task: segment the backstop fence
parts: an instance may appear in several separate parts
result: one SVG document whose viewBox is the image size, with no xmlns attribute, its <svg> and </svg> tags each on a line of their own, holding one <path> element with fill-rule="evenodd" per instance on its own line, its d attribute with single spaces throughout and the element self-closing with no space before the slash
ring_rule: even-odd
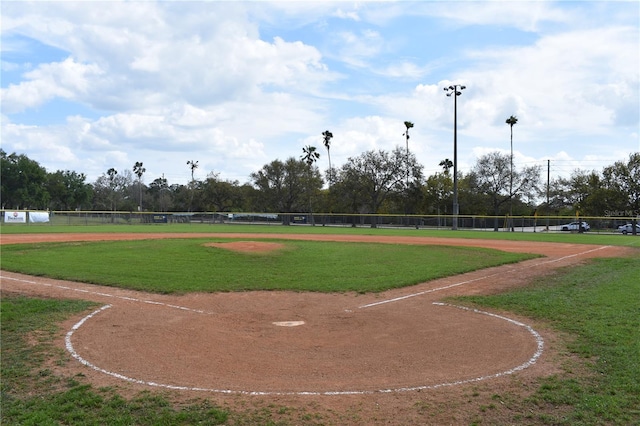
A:
<svg viewBox="0 0 640 426">
<path fill-rule="evenodd" d="M 451 215 L 348 214 L 336 213 L 268 213 L 246 212 L 132 212 L 110 211 L 42 211 L 20 210 L 1 210 L 0 221 L 1 225 L 17 224 L 38 226 L 59 225 L 79 226 L 94 225 L 137 225 L 142 224 L 155 225 L 190 224 L 199 225 L 226 224 L 230 225 L 241 224 L 308 226 L 357 227 L 423 229 L 450 229 L 488 231 L 536 232 L 576 232 L 609 233 L 621 232 L 620 226 L 640 222 L 640 217 L 624 216 L 510 216 L 462 215 L 455 217 Z"/>
</svg>

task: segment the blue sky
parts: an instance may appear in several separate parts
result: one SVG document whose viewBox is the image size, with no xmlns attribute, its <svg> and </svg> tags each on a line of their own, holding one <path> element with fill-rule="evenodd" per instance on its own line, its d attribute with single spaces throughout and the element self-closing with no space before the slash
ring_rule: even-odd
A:
<svg viewBox="0 0 640 426">
<path fill-rule="evenodd" d="M 324 171 L 329 164 L 320 133 L 329 129 L 334 135 L 331 147 L 331 165 L 338 166 L 367 150 L 404 146 L 404 121 L 414 122 L 409 147 L 430 174 L 439 171 L 438 162 L 453 157 L 453 99 L 446 97 L 443 88 L 455 83 L 467 86 L 458 100 L 458 170 L 468 172 L 479 156 L 496 150 L 510 152 L 508 116 L 519 117 L 514 129 L 514 166 L 551 165 L 552 177 L 569 175 L 573 169 L 599 170 L 640 150 L 640 4 L 635 1 L 546 2 L 504 1 L 239 2 L 2 1 L 1 7 L 1 145 L 6 152 L 25 154 L 50 171 L 69 170 L 85 173 L 90 183 L 112 167 L 124 174 L 138 161 L 144 162 L 146 184 L 163 175 L 172 183 L 187 183 L 192 173 L 186 161 L 198 161 L 197 180 L 217 172 L 221 178 L 248 182 L 250 174 L 273 160 L 301 156 L 304 145 L 315 145 L 322 155 L 317 165 Z"/>
</svg>

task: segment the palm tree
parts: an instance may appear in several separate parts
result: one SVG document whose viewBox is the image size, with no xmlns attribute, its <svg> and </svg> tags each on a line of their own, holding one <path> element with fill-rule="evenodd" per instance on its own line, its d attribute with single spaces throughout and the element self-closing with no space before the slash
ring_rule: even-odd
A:
<svg viewBox="0 0 640 426">
<path fill-rule="evenodd" d="M 331 186 L 332 178 L 332 174 L 331 176 L 332 171 L 331 167 L 330 150 L 331 139 L 333 138 L 333 134 L 328 130 L 326 130 L 326 131 L 322 133 L 324 146 L 326 147 L 328 153 L 329 169 L 329 186 Z"/>
<path fill-rule="evenodd" d="M 142 176 L 146 171 L 146 170 L 143 166 L 143 162 L 136 162 L 133 168 L 133 170 L 134 174 L 138 177 L 139 193 L 139 210 L 142 211 L 142 193 L 141 180 Z"/>
<path fill-rule="evenodd" d="M 311 197 L 311 191 L 310 187 L 311 185 L 312 169 L 312 165 L 317 161 L 320 156 L 320 154 L 316 151 L 316 147 L 309 145 L 303 148 L 303 156 L 300 158 L 308 165 L 308 181 L 309 189 L 308 187 L 309 195 L 309 209 L 311 217 L 311 222 L 314 227 L 315 225 L 313 215 Z"/>
<path fill-rule="evenodd" d="M 439 163 L 439 166 L 443 167 L 443 169 L 444 173 L 448 175 L 449 174 L 449 170 L 453 167 L 453 163 L 450 159 L 446 158 Z"/>
<path fill-rule="evenodd" d="M 190 193 L 189 208 L 188 210 L 191 211 L 191 206 L 193 201 L 195 188 L 194 173 L 195 169 L 198 168 L 198 161 L 187 160 L 187 164 L 190 168 L 191 172 L 191 180 L 190 185 L 191 189 Z"/>
<path fill-rule="evenodd" d="M 513 192 L 512 194 L 513 188 L 513 127 L 518 121 L 517 117 L 512 115 L 506 120 L 506 124 L 510 124 L 510 135 L 511 133 L 510 141 L 511 148 L 510 159 L 510 188 L 509 192 L 510 198 L 510 221 L 512 220 L 513 210 L 512 211 L 513 203 Z M 511 225 L 511 231 L 514 232 L 513 222 Z"/>
<path fill-rule="evenodd" d="M 198 169 L 198 161 L 194 161 L 190 160 L 188 162 L 187 160 L 187 165 L 190 167 L 191 171 L 191 180 L 193 183 L 194 179 L 194 171 L 197 167 Z"/>
<path fill-rule="evenodd" d="M 300 158 L 310 167 L 315 163 L 320 156 L 320 154 L 316 151 L 316 147 L 312 146 L 308 145 L 310 146 L 303 147 L 303 156 Z"/>
<path fill-rule="evenodd" d="M 117 170 L 115 168 L 112 168 L 108 169 L 107 174 L 109 177 L 109 183 L 111 203 L 111 208 L 113 212 L 116 208 L 116 199 L 115 201 L 117 183 L 116 179 L 116 175 L 118 174 Z M 114 216 L 112 214 L 112 222 Z"/>
</svg>

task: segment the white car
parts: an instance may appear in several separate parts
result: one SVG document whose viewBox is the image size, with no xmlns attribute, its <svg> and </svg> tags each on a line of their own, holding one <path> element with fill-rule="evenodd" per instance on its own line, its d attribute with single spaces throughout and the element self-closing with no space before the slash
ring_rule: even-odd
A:
<svg viewBox="0 0 640 426">
<path fill-rule="evenodd" d="M 631 234 L 633 233 L 633 229 L 632 224 L 628 224 L 619 226 L 618 228 L 618 232 L 620 232 L 623 234 Z M 636 224 L 636 234 L 640 236 L 640 224 Z"/>
<path fill-rule="evenodd" d="M 564 231 L 578 231 L 580 230 L 580 226 L 582 226 L 585 231 L 589 231 L 590 227 L 587 222 L 572 222 L 568 224 L 566 224 L 561 226 L 561 230 Z"/>
</svg>

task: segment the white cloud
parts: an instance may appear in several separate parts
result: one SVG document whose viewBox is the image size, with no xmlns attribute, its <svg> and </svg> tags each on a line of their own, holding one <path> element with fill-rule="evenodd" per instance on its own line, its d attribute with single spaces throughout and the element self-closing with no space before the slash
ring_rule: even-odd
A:
<svg viewBox="0 0 640 426">
<path fill-rule="evenodd" d="M 49 10 L 51 6 L 44 4 L 36 10 L 30 10 L 19 26 L 25 34 L 34 37 L 41 37 L 45 42 L 71 52 L 74 59 L 70 59 L 62 65 L 86 63 L 85 67 L 101 70 L 101 78 L 93 81 L 91 98 L 82 100 L 102 109 L 137 110 L 154 102 L 162 103 L 171 102 L 172 98 L 184 98 L 196 105 L 214 104 L 242 96 L 265 87 L 286 87 L 304 91 L 315 88 L 325 79 L 326 69 L 317 50 L 300 42 L 287 42 L 278 37 L 271 42 L 258 39 L 254 25 L 247 22 L 239 8 L 212 3 L 205 13 L 171 15 L 170 11 L 178 6 L 173 3 L 162 4 L 152 3 L 104 4 L 100 14 L 85 5 L 73 3 L 60 5 L 66 14 Z M 41 65 L 43 73 L 27 75 L 26 90 L 41 92 L 39 103 L 56 96 L 70 95 L 56 84 L 57 90 L 44 90 L 53 83 L 60 83 L 54 77 L 44 77 L 56 64 Z M 35 22 L 48 22 L 43 31 Z M 46 10 L 53 12 L 51 17 L 44 17 Z M 27 106 L 38 105 L 34 99 Z"/>
<path fill-rule="evenodd" d="M 15 71 L 21 69 L 21 65 L 19 64 L 14 63 L 2 60 L 1 62 L 0 60 L 0 70 L 6 72 Z"/>
<path fill-rule="evenodd" d="M 428 73 L 429 69 L 428 67 L 423 67 L 419 66 L 413 62 L 407 60 L 403 60 L 396 63 L 392 63 L 383 70 L 380 70 L 381 74 L 391 77 L 398 78 L 409 78 L 414 80 L 420 78 L 424 76 Z"/>
<path fill-rule="evenodd" d="M 333 16 L 335 16 L 342 19 L 349 19 L 355 21 L 360 21 L 360 18 L 357 12 L 358 11 L 346 11 L 341 8 L 339 8 L 334 12 Z"/>
<path fill-rule="evenodd" d="M 28 72 L 24 75 L 27 80 L 19 84 L 11 84 L 8 88 L 0 90 L 3 104 L 3 110 L 7 113 L 21 112 L 29 108 L 36 108 L 56 97 L 81 101 L 86 95 L 91 85 L 91 81 L 103 73 L 96 65 L 87 65 L 78 63 L 69 58 L 59 63 L 42 64 L 34 70 Z"/>
<path fill-rule="evenodd" d="M 172 181 L 186 182 L 191 176 L 185 160 L 200 160 L 202 178 L 210 171 L 244 182 L 251 172 L 277 158 L 299 157 L 302 146 L 312 143 L 324 151 L 319 133 L 328 128 L 335 134 L 331 154 L 334 167 L 368 149 L 390 149 L 403 144 L 404 120 L 415 122 L 410 145 L 427 170 L 436 170 L 439 160 L 452 157 L 453 104 L 441 89 L 452 82 L 468 85 L 458 102 L 461 169 L 473 164 L 476 149 L 504 149 L 508 144 L 507 116 L 518 115 L 515 151 L 520 162 L 556 158 L 561 152 L 583 161 L 589 154 L 601 158 L 639 148 L 638 24 L 618 9 L 634 9 L 629 3 L 467 2 L 274 2 L 103 2 L 38 2 L 3 2 L 2 6 L 3 70 L 16 78 L 2 88 L 2 141 L 4 150 L 23 152 L 51 168 L 76 169 L 93 179 L 109 168 L 130 169 L 135 161 L 144 161 L 148 176 L 165 174 Z M 47 107 L 58 99 L 79 107 L 49 120 Z M 486 36 L 486 45 L 458 43 L 468 34 Z M 47 46 L 55 48 L 56 60 L 38 56 Z M 428 28 L 430 38 L 416 38 L 409 30 Z M 526 33 L 526 37 L 503 40 L 500 35 L 507 28 L 511 38 Z"/>
<path fill-rule="evenodd" d="M 350 31 L 342 31 L 337 34 L 334 41 L 340 60 L 345 63 L 357 67 L 363 67 L 367 66 L 370 60 L 383 50 L 385 41 L 378 32 L 371 30 L 364 30 L 358 33 Z"/>
<path fill-rule="evenodd" d="M 17 142 L 11 147 L 18 152 L 37 153 L 38 157 L 45 158 L 50 162 L 54 164 L 66 163 L 80 166 L 79 162 L 72 149 L 64 143 L 60 143 L 68 136 L 67 129 L 63 126 L 58 126 L 46 128 L 42 128 L 35 126 L 19 125 L 11 123 L 7 120 L 3 120 L 2 133 L 2 139 L 17 137 Z M 79 166 L 78 171 L 82 170 Z"/>
<path fill-rule="evenodd" d="M 487 2 L 457 2 L 453 8 L 451 4 L 430 2 L 419 10 L 432 16 L 443 18 L 445 22 L 460 25 L 488 25 L 517 28 L 524 31 L 535 32 L 539 30 L 541 25 L 549 22 L 558 23 L 566 23 L 574 21 L 578 12 L 562 9 L 550 2 L 530 1 L 525 2 L 513 1 L 491 1 Z"/>
<path fill-rule="evenodd" d="M 468 70 L 462 75 L 468 86 L 463 108 L 470 129 L 489 138 L 495 137 L 495 132 L 489 131 L 491 127 L 502 123 L 504 118 L 514 114 L 520 118 L 519 127 L 527 127 L 527 139 L 539 139 L 541 133 L 549 135 L 571 132 L 577 137 L 584 135 L 604 134 L 619 120 L 626 120 L 631 126 L 638 126 L 637 112 L 633 121 L 628 111 L 638 111 L 638 75 L 637 30 L 626 28 L 606 28 L 587 31 L 577 31 L 543 37 L 530 47 L 475 52 L 470 56 L 481 64 L 474 70 Z"/>
</svg>

